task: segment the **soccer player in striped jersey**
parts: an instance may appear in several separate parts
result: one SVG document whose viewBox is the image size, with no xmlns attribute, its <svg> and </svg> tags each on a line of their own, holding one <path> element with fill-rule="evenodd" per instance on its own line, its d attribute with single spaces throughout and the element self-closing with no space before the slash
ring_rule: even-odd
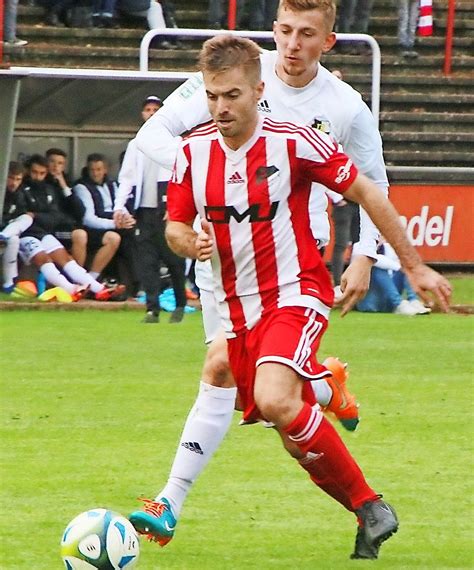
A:
<svg viewBox="0 0 474 570">
<path fill-rule="evenodd" d="M 335 77 L 319 63 L 320 57 L 334 45 L 335 3 L 331 0 L 281 0 L 274 29 L 277 51 L 261 51 L 262 76 L 265 86 L 258 109 L 261 114 L 278 120 L 289 120 L 328 132 L 340 143 L 359 168 L 385 192 L 388 184 L 383 160 L 381 138 L 372 115 L 359 94 L 347 84 Z M 187 418 L 166 485 L 147 506 L 158 514 L 148 521 L 153 527 L 154 536 L 162 546 L 171 540 L 183 504 L 193 484 L 221 443 L 231 423 L 236 395 L 234 380 L 229 370 L 226 341 L 220 329 L 212 275 L 207 261 L 196 265 L 196 281 L 200 289 L 205 337 L 209 345 L 203 368 L 198 396 Z M 166 99 L 166 104 L 142 127 L 137 136 L 137 143 L 142 151 L 165 167 L 173 168 L 180 134 L 211 119 L 202 75 L 197 73 Z M 342 277 L 342 314 L 346 313 L 367 291 L 370 279 L 370 269 L 375 258 L 378 233 L 366 215 L 362 214 L 360 242 L 354 246 L 352 262 Z M 319 403 L 334 413 L 347 429 L 354 429 L 359 419 L 356 398 L 346 389 L 347 372 L 339 361 L 332 359 L 324 362 L 333 373 L 330 378 L 312 381 Z M 310 199 L 310 214 L 313 236 L 321 247 L 329 241 L 329 225 L 326 212 L 327 200 L 319 183 L 314 183 Z M 319 469 L 318 461 L 309 461 L 291 441 L 280 433 L 286 449 L 309 474 L 313 482 L 330 494 L 336 491 L 328 476 Z M 363 536 L 358 534 L 355 556 L 376 558 L 374 549 L 364 551 Z M 142 519 L 142 513 L 138 511 L 130 519 Z M 199 446 L 198 453 L 190 446 L 190 442 Z"/>
<path fill-rule="evenodd" d="M 358 172 L 349 157 L 342 153 L 334 140 L 309 128 L 262 118 L 257 114 L 257 103 L 263 91 L 257 45 L 247 40 L 227 35 L 206 41 L 200 55 L 209 107 L 214 123 L 196 130 L 184 140 L 178 153 L 174 175 L 170 188 L 168 237 L 171 246 L 178 254 L 203 261 L 211 259 L 217 300 L 227 335 L 231 367 L 237 381 L 245 419 L 265 419 L 274 423 L 299 449 L 304 458 L 301 464 L 319 465 L 315 472 L 328 474 L 323 489 L 357 516 L 360 523 L 354 557 L 376 558 L 380 544 L 398 530 L 398 522 L 394 510 L 369 487 L 361 471 L 337 433 L 315 404 L 314 393 L 306 380 L 324 376 L 328 371 L 318 363 L 316 355 L 333 301 L 333 292 L 329 276 L 316 246 L 311 227 L 309 208 L 312 181 L 317 181 L 363 205 L 397 252 L 415 288 L 425 296 L 431 290 L 445 309 L 449 301 L 450 285 L 444 278 L 424 265 L 406 237 L 394 209 L 374 184 Z M 167 503 L 150 503 L 146 513 L 133 513 L 131 520 L 138 530 L 159 539 L 163 537 L 154 525 Z M 196 213 L 202 218 L 202 229 L 198 234 L 192 227 Z"/>
</svg>

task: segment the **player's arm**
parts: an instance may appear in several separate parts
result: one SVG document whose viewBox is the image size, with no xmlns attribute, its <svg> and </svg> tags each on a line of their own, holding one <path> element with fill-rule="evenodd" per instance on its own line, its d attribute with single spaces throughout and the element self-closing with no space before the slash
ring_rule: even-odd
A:
<svg viewBox="0 0 474 570">
<path fill-rule="evenodd" d="M 164 104 L 156 113 L 145 122 L 136 135 L 137 146 L 144 154 L 165 168 L 172 170 L 181 140 L 182 133 L 210 120 L 210 116 L 202 77 L 199 73 L 194 75 L 174 91 L 170 96 L 165 99 Z"/>
<path fill-rule="evenodd" d="M 192 226 L 192 222 L 187 223 L 174 221 L 168 221 L 166 228 L 166 237 L 169 247 L 179 256 L 205 261 L 211 258 L 213 253 L 213 240 L 209 222 L 202 221 L 202 231 L 196 232 Z"/>
<path fill-rule="evenodd" d="M 376 251 L 380 234 L 365 210 L 360 208 L 360 232 L 359 241 L 353 245 L 353 253 L 350 264 L 341 277 L 341 288 L 343 296 L 336 300 L 336 304 L 342 307 L 341 316 L 345 315 L 355 304 L 365 296 L 370 285 L 371 268 L 376 259 Z M 347 139 L 344 143 L 344 150 L 353 160 L 359 169 L 371 179 L 386 197 L 388 193 L 388 183 L 383 156 L 381 138 L 372 114 L 366 105 L 362 104 L 361 111 L 354 117 Z"/>
<path fill-rule="evenodd" d="M 399 258 L 400 262 L 416 293 L 420 295 L 426 302 L 430 301 L 428 291 L 433 294 L 444 311 L 448 310 L 452 290 L 448 281 L 435 271 L 431 269 L 422 262 L 421 258 L 415 249 L 409 242 L 404 229 L 400 223 L 398 213 L 390 201 L 386 199 L 380 189 L 364 175 L 359 174 L 344 194 L 349 199 L 360 204 L 366 211 L 379 230 L 393 247 Z"/>
<path fill-rule="evenodd" d="M 113 219 L 117 227 L 122 227 L 126 219 L 130 218 L 130 214 L 126 208 L 125 205 L 133 190 L 133 188 L 137 183 L 137 151 L 135 138 L 128 143 L 118 177 L 118 188 L 115 197 L 113 209 Z"/>
</svg>

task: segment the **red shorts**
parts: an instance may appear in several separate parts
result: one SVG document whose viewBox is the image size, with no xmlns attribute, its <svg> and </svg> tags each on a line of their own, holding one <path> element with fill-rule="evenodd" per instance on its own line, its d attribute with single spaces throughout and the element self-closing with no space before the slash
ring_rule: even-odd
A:
<svg viewBox="0 0 474 570">
<path fill-rule="evenodd" d="M 302 379 L 313 380 L 326 377 L 330 374 L 327 369 L 317 362 L 316 355 L 322 337 L 327 327 L 327 319 L 312 309 L 304 307 L 284 307 L 274 311 L 260 320 L 254 328 L 236 337 L 228 340 L 229 361 L 238 389 L 245 420 L 263 419 L 254 401 L 254 385 L 257 366 L 265 362 L 280 363 L 293 369 Z M 310 383 L 306 381 L 303 385 L 302 399 L 312 405 L 316 403 L 314 393 Z"/>
</svg>

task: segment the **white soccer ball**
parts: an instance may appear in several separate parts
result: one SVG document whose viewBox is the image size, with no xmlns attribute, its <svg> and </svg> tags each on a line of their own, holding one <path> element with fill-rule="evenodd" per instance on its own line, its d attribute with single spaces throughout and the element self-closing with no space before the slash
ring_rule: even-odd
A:
<svg viewBox="0 0 474 570">
<path fill-rule="evenodd" d="M 61 554 L 67 570 L 83 570 L 90 569 L 113 570 L 128 570 L 134 567 L 139 557 L 139 538 L 132 524 L 123 516 L 115 512 L 102 508 L 97 508 L 82 513 L 73 519 L 66 527 L 61 542 Z"/>
</svg>

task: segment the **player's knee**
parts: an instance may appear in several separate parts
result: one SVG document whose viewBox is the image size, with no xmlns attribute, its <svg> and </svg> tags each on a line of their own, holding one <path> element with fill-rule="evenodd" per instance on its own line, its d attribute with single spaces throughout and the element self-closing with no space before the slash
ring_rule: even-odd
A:
<svg viewBox="0 0 474 570">
<path fill-rule="evenodd" d="M 71 235 L 71 238 L 73 243 L 78 246 L 83 247 L 87 246 L 88 239 L 87 232 L 83 229 L 74 229 Z"/>
<path fill-rule="evenodd" d="M 229 388 L 235 386 L 235 383 L 231 372 L 226 349 L 222 351 L 209 351 L 206 357 L 203 369 L 203 380 L 208 383 L 216 387 Z"/>
<path fill-rule="evenodd" d="M 254 395 L 255 402 L 257 406 L 266 420 L 273 422 L 277 424 L 281 423 L 281 418 L 288 416 L 289 406 L 285 399 L 278 392 L 268 389 L 268 387 L 257 387 L 256 385 Z"/>
<path fill-rule="evenodd" d="M 107 231 L 104 235 L 102 241 L 103 245 L 107 245 L 116 249 L 120 246 L 121 241 L 121 237 L 117 232 L 111 231 Z"/>
</svg>

